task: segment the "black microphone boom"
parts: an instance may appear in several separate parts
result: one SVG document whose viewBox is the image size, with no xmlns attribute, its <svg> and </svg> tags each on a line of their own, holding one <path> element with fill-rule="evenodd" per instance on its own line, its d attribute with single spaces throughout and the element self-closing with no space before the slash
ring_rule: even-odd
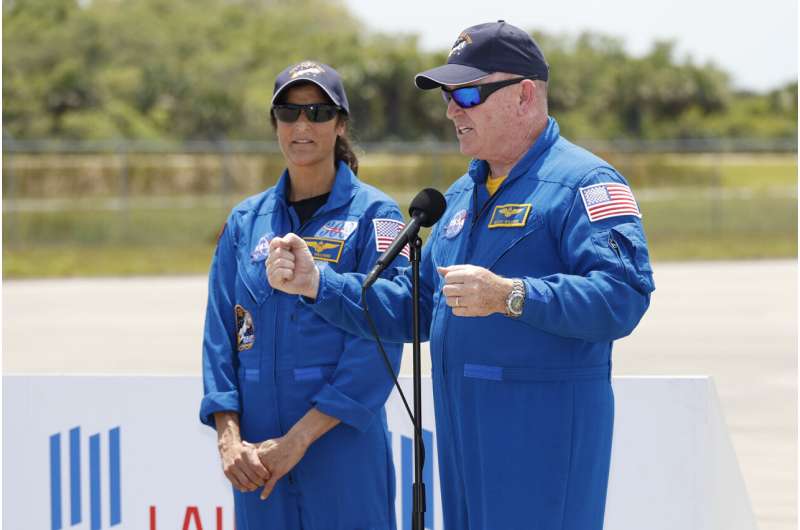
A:
<svg viewBox="0 0 800 530">
<path fill-rule="evenodd" d="M 405 245 L 413 241 L 421 227 L 429 227 L 436 223 L 444 213 L 446 208 L 446 201 L 440 192 L 432 188 L 426 188 L 417 194 L 410 204 L 409 211 L 411 217 L 410 221 L 377 261 L 375 265 L 362 284 L 362 288 L 365 289 L 371 286 L 402 250 Z"/>
</svg>

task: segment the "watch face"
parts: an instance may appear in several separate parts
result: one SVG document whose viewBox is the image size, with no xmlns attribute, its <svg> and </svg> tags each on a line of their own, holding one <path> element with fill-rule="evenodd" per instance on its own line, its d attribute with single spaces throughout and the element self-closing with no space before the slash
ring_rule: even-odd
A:
<svg viewBox="0 0 800 530">
<path fill-rule="evenodd" d="M 512 313 L 517 315 L 521 314 L 523 307 L 524 297 L 520 295 L 514 295 L 510 301 L 509 308 Z"/>
</svg>

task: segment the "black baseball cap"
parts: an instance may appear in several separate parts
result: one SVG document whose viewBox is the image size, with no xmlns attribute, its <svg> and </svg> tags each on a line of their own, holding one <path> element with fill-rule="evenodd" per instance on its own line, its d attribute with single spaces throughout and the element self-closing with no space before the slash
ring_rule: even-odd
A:
<svg viewBox="0 0 800 530">
<path fill-rule="evenodd" d="M 349 115 L 349 105 L 340 74 L 333 68 L 326 64 L 313 61 L 305 61 L 288 67 L 279 74 L 276 79 L 271 104 L 274 105 L 285 90 L 294 85 L 305 82 L 309 82 L 318 86 L 330 99 L 336 105 L 342 108 L 345 113 Z"/>
<path fill-rule="evenodd" d="M 447 85 L 459 85 L 471 83 L 496 72 L 505 72 L 548 81 L 549 66 L 539 46 L 528 33 L 502 20 L 495 22 L 480 24 L 463 30 L 452 47 L 446 64 L 415 75 L 415 83 L 418 88 L 427 90 Z"/>
</svg>

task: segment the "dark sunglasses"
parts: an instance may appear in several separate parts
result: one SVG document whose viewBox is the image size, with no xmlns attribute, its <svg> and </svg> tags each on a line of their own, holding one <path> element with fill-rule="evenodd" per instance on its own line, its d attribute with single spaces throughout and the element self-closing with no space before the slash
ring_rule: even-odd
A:
<svg viewBox="0 0 800 530">
<path fill-rule="evenodd" d="M 298 119 L 302 110 L 309 121 L 317 123 L 326 122 L 336 117 L 340 109 L 338 106 L 330 104 L 308 104 L 304 105 L 294 104 L 280 104 L 272 106 L 272 111 L 276 119 L 280 121 L 289 123 L 294 122 Z"/>
<path fill-rule="evenodd" d="M 491 94 L 500 89 L 520 82 L 527 79 L 534 80 L 539 78 L 535 76 L 526 76 L 517 78 L 477 85 L 448 89 L 442 86 L 441 88 L 444 101 L 449 104 L 451 99 L 455 101 L 457 105 L 463 108 L 470 108 L 482 104 Z"/>
</svg>

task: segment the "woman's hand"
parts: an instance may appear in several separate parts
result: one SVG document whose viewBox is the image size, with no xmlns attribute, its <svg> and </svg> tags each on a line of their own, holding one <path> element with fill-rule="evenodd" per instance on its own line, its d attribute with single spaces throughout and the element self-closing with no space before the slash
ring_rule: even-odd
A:
<svg viewBox="0 0 800 530">
<path fill-rule="evenodd" d="M 317 295 L 319 283 L 319 272 L 314 263 L 313 257 L 306 242 L 296 234 L 290 233 L 283 237 L 275 237 L 270 242 L 269 256 L 265 264 L 268 281 L 273 288 L 280 290 L 289 294 L 299 294 L 314 299 Z"/>
<path fill-rule="evenodd" d="M 257 446 L 244 441 L 233 441 L 220 444 L 219 448 L 224 474 L 239 491 L 246 492 L 251 492 L 256 490 L 270 479 L 270 474 L 259 458 L 257 452 Z"/>
</svg>

